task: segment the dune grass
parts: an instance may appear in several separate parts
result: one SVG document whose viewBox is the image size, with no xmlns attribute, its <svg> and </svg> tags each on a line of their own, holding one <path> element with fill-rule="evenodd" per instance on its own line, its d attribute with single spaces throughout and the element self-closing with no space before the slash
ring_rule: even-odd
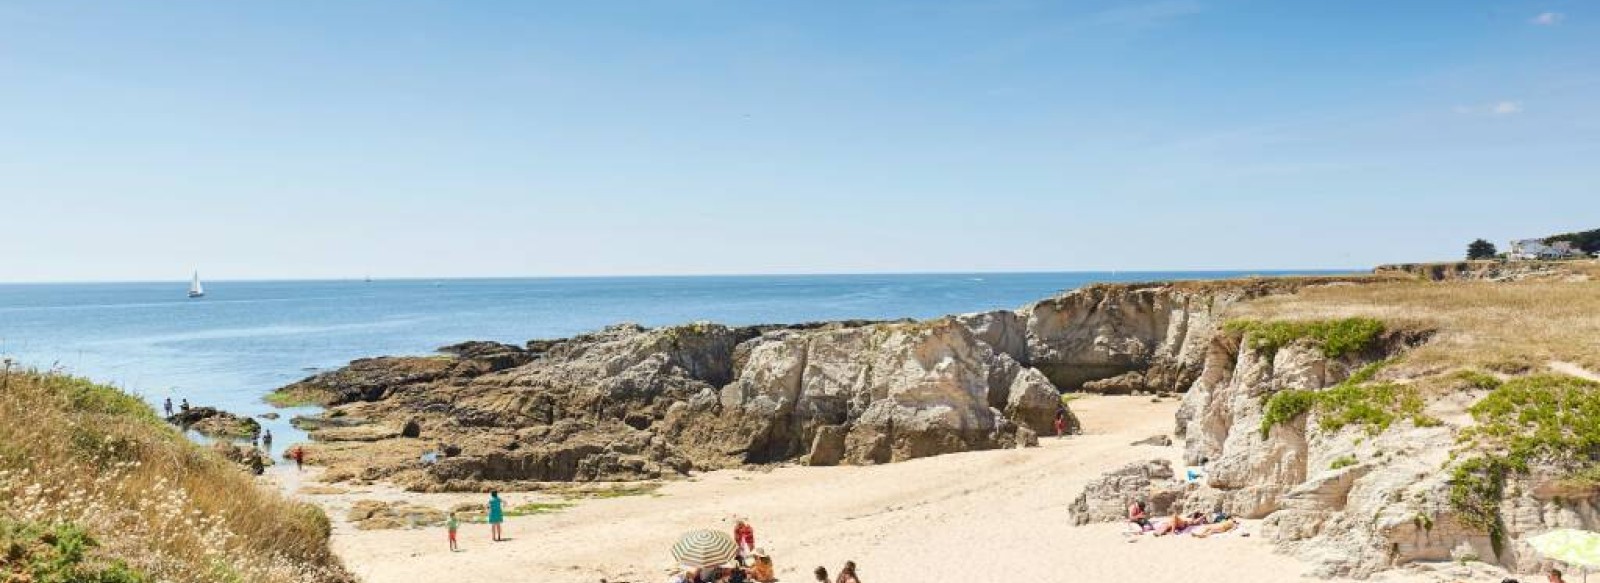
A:
<svg viewBox="0 0 1600 583">
<path fill-rule="evenodd" d="M 1409 376 L 1469 368 L 1512 374 L 1543 371 L 1553 361 L 1574 363 L 1592 371 L 1600 371 L 1600 282 L 1558 282 L 1554 281 L 1498 282 L 1455 281 L 1430 283 L 1402 282 L 1307 287 L 1297 294 L 1266 297 L 1237 306 L 1232 316 L 1244 319 L 1305 321 L 1360 317 L 1378 319 L 1391 329 L 1424 329 L 1436 331 L 1429 342 L 1409 352 L 1401 365 Z"/>
<path fill-rule="evenodd" d="M 0 523 L 7 552 L 0 555 L 0 580 L 37 581 L 308 582 L 329 583 L 353 580 L 328 549 L 329 523 L 319 508 L 291 501 L 258 484 L 243 469 L 188 441 L 161 420 L 144 402 L 121 391 L 62 374 L 7 370 L 0 381 L 0 451 Z"/>
</svg>

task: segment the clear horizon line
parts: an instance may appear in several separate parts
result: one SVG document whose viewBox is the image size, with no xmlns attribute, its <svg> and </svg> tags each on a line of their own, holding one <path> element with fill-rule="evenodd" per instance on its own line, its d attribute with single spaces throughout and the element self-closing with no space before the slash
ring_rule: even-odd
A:
<svg viewBox="0 0 1600 583">
<path fill-rule="evenodd" d="M 410 276 L 380 277 L 364 276 L 333 278 L 303 277 L 256 277 L 211 279 L 201 278 L 208 283 L 318 282 L 381 281 L 452 281 L 475 280 L 517 280 L 667 278 L 758 277 L 897 276 L 934 275 L 1020 275 L 1118 273 L 1130 274 L 1183 273 L 1246 273 L 1255 272 L 1281 274 L 1295 272 L 1370 272 L 1374 267 L 1260 267 L 1256 268 L 1178 268 L 1156 269 L 1071 269 L 940 271 L 851 271 L 829 272 L 762 272 L 748 273 L 720 272 L 676 274 L 657 273 L 586 275 L 502 275 Z M 91 280 L 38 280 L 0 281 L 0 286 L 18 285 L 125 284 L 188 282 L 189 277 L 175 279 Z"/>
</svg>

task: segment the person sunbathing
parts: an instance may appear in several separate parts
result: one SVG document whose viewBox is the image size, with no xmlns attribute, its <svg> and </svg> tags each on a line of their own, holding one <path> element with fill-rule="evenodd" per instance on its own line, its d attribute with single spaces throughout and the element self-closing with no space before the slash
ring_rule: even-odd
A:
<svg viewBox="0 0 1600 583">
<path fill-rule="evenodd" d="M 1237 520 L 1233 518 L 1227 518 L 1219 522 L 1198 526 L 1191 533 L 1192 536 L 1204 538 L 1214 534 L 1218 534 L 1231 531 L 1235 529 L 1239 526 Z"/>
<path fill-rule="evenodd" d="M 1166 534 L 1175 534 L 1188 527 L 1190 523 L 1180 514 L 1175 513 L 1170 517 L 1166 519 L 1157 521 L 1154 526 L 1154 530 L 1153 534 L 1156 536 L 1162 536 Z"/>
</svg>

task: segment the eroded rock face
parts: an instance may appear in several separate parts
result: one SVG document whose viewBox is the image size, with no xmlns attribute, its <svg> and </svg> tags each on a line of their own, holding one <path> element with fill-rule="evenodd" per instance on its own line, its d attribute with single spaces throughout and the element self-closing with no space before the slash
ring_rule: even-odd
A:
<svg viewBox="0 0 1600 583">
<path fill-rule="evenodd" d="M 1180 510 L 1176 505 L 1183 493 L 1183 482 L 1176 480 L 1169 461 L 1162 459 L 1153 459 L 1148 461 L 1131 463 L 1091 481 L 1068 508 L 1069 516 L 1074 524 L 1081 525 L 1096 522 L 1111 522 L 1127 520 L 1129 505 L 1135 502 L 1143 503 L 1148 516 L 1168 515 Z"/>
<path fill-rule="evenodd" d="M 1180 390 L 1202 376 L 1223 307 L 1242 299 L 1290 291 L 1318 278 L 1175 284 L 1096 285 L 1013 311 L 991 311 L 918 322 L 841 322 L 739 327 L 700 323 L 652 329 L 626 323 L 570 338 L 530 341 L 524 347 L 476 341 L 447 347 L 439 356 L 362 359 L 282 388 L 279 400 L 319 402 L 332 408 L 320 417 L 295 419 L 317 442 L 311 460 L 330 465 L 333 479 L 390 480 L 418 490 L 471 489 L 547 480 L 651 479 L 701 469 L 801 460 L 815 465 L 885 463 L 944 453 L 1024 445 L 1039 435 L 1054 435 L 1053 419 L 1061 411 L 1073 431 L 1077 422 L 1059 399 L 1060 387 L 1075 388 L 1096 381 L 1119 390 Z"/>
<path fill-rule="evenodd" d="M 1200 375 L 1209 340 L 1217 331 L 1223 311 L 1233 303 L 1262 295 L 1292 291 L 1292 287 L 1245 283 L 1229 286 L 1193 288 L 1156 284 L 1091 286 L 1032 304 L 1021 311 L 1026 320 L 1028 363 L 1044 372 L 1054 384 L 1064 389 L 1119 393 L 1138 391 L 1182 392 Z"/>
<path fill-rule="evenodd" d="M 1499 551 L 1485 530 L 1466 525 L 1450 502 L 1450 452 L 1456 448 L 1456 427 L 1449 422 L 1419 427 L 1409 418 L 1396 419 L 1386 430 L 1357 424 L 1325 429 L 1320 408 L 1262 431 L 1263 400 L 1280 390 L 1325 390 L 1340 383 L 1363 366 L 1393 356 L 1419 338 L 1393 333 L 1365 352 L 1332 359 L 1305 342 L 1285 346 L 1272 353 L 1257 350 L 1236 333 L 1214 334 L 1202 369 L 1177 413 L 1177 432 L 1184 437 L 1186 463 L 1206 467 L 1199 486 L 1182 490 L 1174 504 L 1186 510 L 1221 509 L 1237 516 L 1262 519 L 1261 534 L 1283 551 L 1310 562 L 1316 576 L 1363 577 L 1411 562 L 1479 560 L 1526 572 L 1539 568 L 1538 557 L 1521 539 L 1555 527 L 1594 528 L 1600 524 L 1595 492 L 1574 494 L 1534 477 L 1506 485 L 1507 497 L 1500 507 L 1507 535 Z M 1118 488 L 1144 488 L 1157 482 L 1131 465 L 1093 482 L 1075 506 L 1075 520 L 1106 521 L 1122 519 L 1128 499 L 1117 495 Z M 1463 412 L 1447 398 L 1428 401 L 1429 412 L 1439 419 L 1462 419 Z"/>
<path fill-rule="evenodd" d="M 1045 377 L 979 339 L 966 324 L 949 318 L 924 322 L 815 325 L 802 328 L 735 328 L 703 323 L 656 329 L 624 324 L 566 340 L 541 341 L 536 352 L 490 343 L 452 347 L 453 355 L 402 359 L 366 359 L 284 389 L 336 405 L 324 416 L 296 421 L 318 441 L 312 459 L 331 465 L 332 479 L 389 480 L 421 490 L 463 490 L 536 481 L 652 479 L 702 469 L 799 459 L 815 465 L 884 463 L 946 453 L 1018 444 L 1019 426 L 1043 432 L 1061 406 L 1058 393 Z"/>
</svg>

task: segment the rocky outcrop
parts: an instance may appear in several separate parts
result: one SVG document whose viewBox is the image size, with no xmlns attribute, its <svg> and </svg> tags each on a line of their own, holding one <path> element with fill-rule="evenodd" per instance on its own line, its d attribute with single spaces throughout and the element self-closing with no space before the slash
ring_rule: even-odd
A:
<svg viewBox="0 0 1600 583">
<path fill-rule="evenodd" d="M 219 441 L 212 444 L 212 449 L 225 459 L 241 466 L 254 475 L 264 474 L 265 468 L 273 464 L 269 455 L 254 446 L 241 446 L 225 441 Z"/>
<path fill-rule="evenodd" d="M 211 407 L 193 407 L 181 411 L 167 418 L 168 422 L 188 430 L 193 430 L 203 435 L 215 438 L 250 439 L 258 435 L 261 429 L 258 422 L 248 417 L 243 417 Z"/>
<path fill-rule="evenodd" d="M 1194 487 L 1174 489 L 1168 471 L 1133 464 L 1092 482 L 1073 506 L 1075 522 L 1121 520 L 1131 492 L 1151 492 L 1150 505 L 1169 504 L 1184 511 L 1220 509 L 1236 516 L 1262 519 L 1260 534 L 1286 552 L 1310 562 L 1316 576 L 1366 577 L 1383 570 L 1413 562 L 1483 561 L 1525 572 L 1539 567 L 1539 558 L 1520 539 L 1556 527 L 1594 528 L 1600 525 L 1600 490 L 1562 491 L 1550 473 L 1535 472 L 1507 483 L 1498 513 L 1503 517 L 1503 537 L 1498 544 L 1485 528 L 1471 526 L 1452 502 L 1451 471 L 1456 463 L 1457 431 L 1471 420 L 1463 411 L 1472 398 L 1435 398 L 1426 401 L 1425 417 L 1397 415 L 1379 425 L 1366 424 L 1383 405 L 1381 401 L 1348 402 L 1332 407 L 1311 406 L 1289 417 L 1264 423 L 1267 399 L 1285 390 L 1312 394 L 1366 384 L 1340 384 L 1366 366 L 1395 356 L 1426 337 L 1425 333 L 1387 332 L 1367 348 L 1332 358 L 1308 339 L 1273 348 L 1258 348 L 1240 333 L 1224 332 L 1212 336 L 1202 372 L 1185 396 L 1176 420 L 1187 464 L 1200 467 L 1203 476 Z M 1374 383 L 1401 391 L 1408 379 L 1378 375 Z"/>
<path fill-rule="evenodd" d="M 1129 506 L 1136 502 L 1143 504 L 1149 517 L 1168 515 L 1180 510 L 1177 505 L 1184 492 L 1183 483 L 1177 480 L 1169 461 L 1164 459 L 1155 459 L 1143 462 L 1135 462 L 1101 476 L 1090 482 L 1068 507 L 1069 519 L 1077 525 L 1099 522 L 1113 522 L 1127 519 Z"/>
<path fill-rule="evenodd" d="M 418 490 L 454 490 L 552 480 L 652 479 L 702 469 L 793 461 L 818 465 L 887 463 L 945 453 L 1027 445 L 1041 435 L 1054 435 L 1053 419 L 1060 412 L 1075 431 L 1076 421 L 1060 399 L 1061 389 L 1087 387 L 1116 392 L 1181 390 L 1199 376 L 1225 307 L 1241 300 L 1336 281 L 1338 277 L 1224 282 L 1090 286 L 1013 311 L 982 312 L 923 321 L 810 323 L 788 326 L 729 327 L 705 322 L 651 329 L 627 323 L 570 338 L 530 341 L 523 347 L 491 342 L 458 343 L 433 356 L 371 358 L 285 386 L 273 398 L 278 403 L 315 402 L 331 407 L 324 415 L 293 420 L 319 442 L 313 459 L 330 465 L 333 479 L 390 480 Z"/>
<path fill-rule="evenodd" d="M 1557 261 L 1523 261 L 1477 260 L 1452 262 L 1391 264 L 1378 266 L 1374 270 L 1375 275 L 1434 281 L 1517 281 L 1533 279 L 1544 280 L 1554 279 L 1584 281 L 1590 279 L 1585 273 L 1572 269 L 1572 263 Z"/>
<path fill-rule="evenodd" d="M 444 523 L 447 517 L 445 512 L 430 507 L 406 503 L 377 500 L 359 500 L 352 503 L 346 518 L 357 530 L 379 530 L 409 528 L 417 528 L 440 525 Z"/>
<path fill-rule="evenodd" d="M 1061 390 L 1124 393 L 1140 391 L 1183 392 L 1200 376 L 1210 342 L 1217 332 L 1228 308 L 1239 302 L 1271 294 L 1292 293 L 1304 287 L 1370 281 L 1360 277 L 1313 277 L 1307 278 L 1253 279 L 1231 281 L 1093 285 L 1034 303 L 1018 311 L 1026 325 L 1026 356 L 1016 360 L 1039 369 Z"/>
<path fill-rule="evenodd" d="M 1041 374 L 981 340 L 971 326 L 999 335 L 1006 318 L 991 314 L 988 327 L 951 318 L 922 322 L 735 328 L 705 323 L 654 329 L 625 324 L 569 339 L 542 342 L 536 351 L 489 343 L 455 347 L 442 356 L 360 360 L 345 369 L 317 375 L 283 390 L 331 404 L 324 415 L 294 420 L 319 442 L 313 460 L 330 465 L 332 479 L 391 480 L 421 490 L 460 490 L 540 481 L 653 479 L 701 469 L 797 460 L 816 465 L 885 463 L 944 453 L 1011 446 L 1049 429 L 1060 403 L 1058 390 Z"/>
</svg>

